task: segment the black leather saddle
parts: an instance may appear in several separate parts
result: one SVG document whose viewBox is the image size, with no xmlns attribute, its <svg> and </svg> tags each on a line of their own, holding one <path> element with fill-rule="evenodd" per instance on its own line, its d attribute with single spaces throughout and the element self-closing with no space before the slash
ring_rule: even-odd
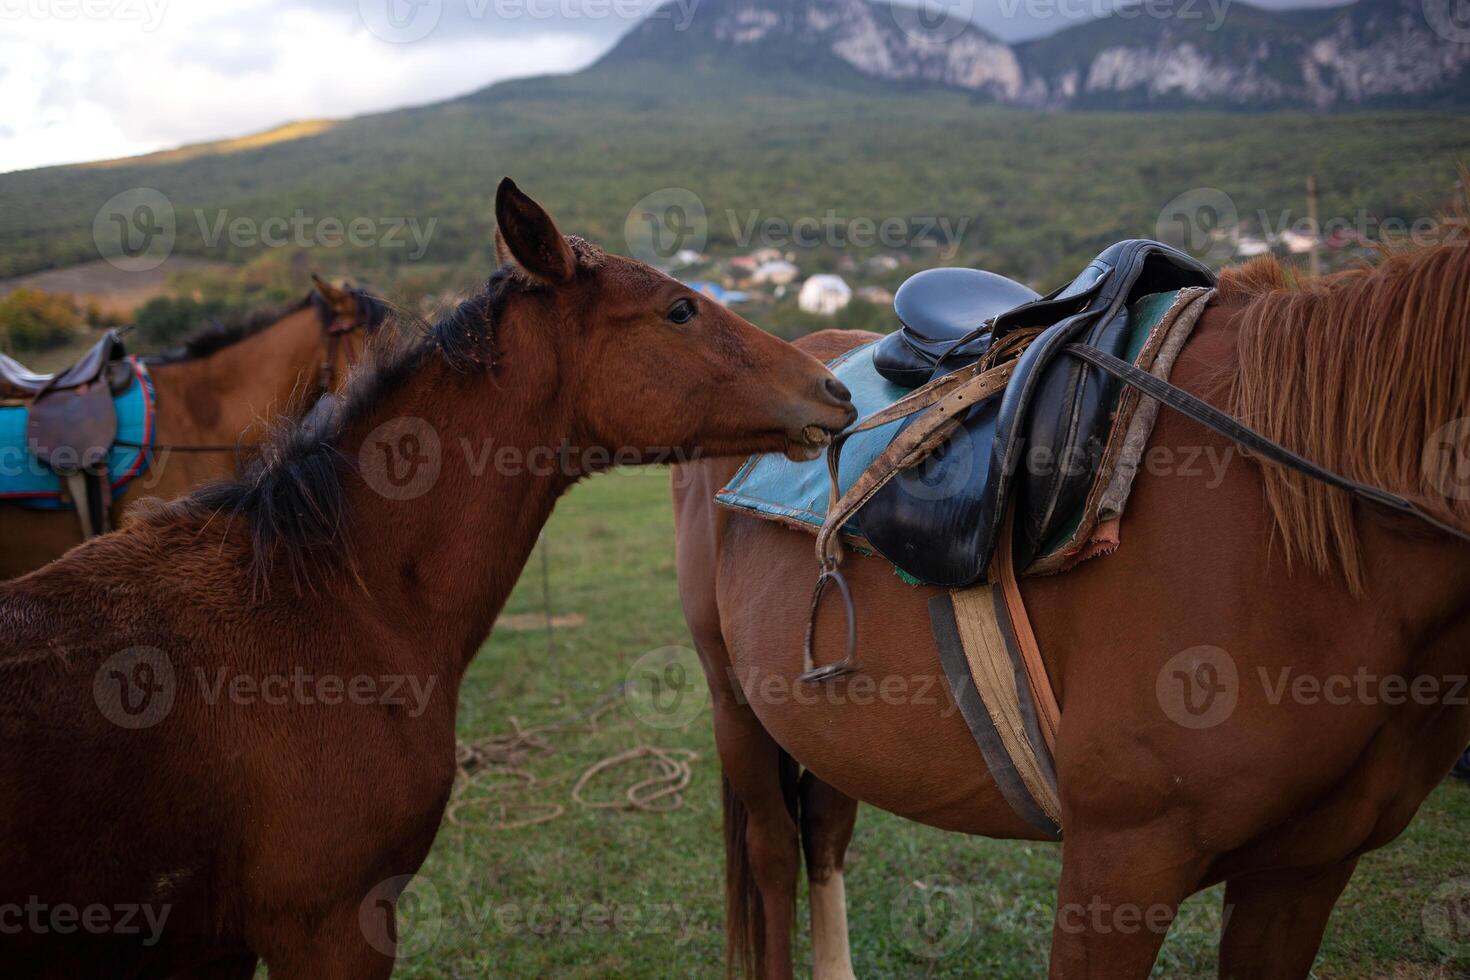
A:
<svg viewBox="0 0 1470 980">
<path fill-rule="evenodd" d="M 874 353 L 874 366 L 884 377 L 906 387 L 917 388 L 931 379 L 942 358 L 948 371 L 975 361 L 990 344 L 989 322 L 1003 313 L 1041 298 L 1039 294 L 1025 285 L 988 271 L 960 268 L 936 268 L 917 273 L 902 284 L 894 297 L 894 309 L 903 327 L 880 342 Z"/>
<path fill-rule="evenodd" d="M 899 473 L 864 506 L 860 518 L 863 535 L 883 556 L 922 581 L 955 588 L 985 577 L 1007 508 L 1014 502 L 1014 552 L 1017 568 L 1024 569 L 1081 509 L 1099 464 L 1120 383 L 1103 370 L 1060 352 L 1070 342 L 1084 342 L 1121 358 L 1131 335 L 1128 304 L 1145 295 L 1216 283 L 1213 271 L 1186 254 L 1154 240 L 1127 240 L 1108 247 L 1070 282 L 1051 293 L 997 312 L 993 305 L 1027 287 L 971 270 L 934 270 L 911 277 L 894 299 L 905 328 L 884 342 L 883 358 L 875 357 L 875 368 L 889 380 L 908 387 L 973 362 L 997 339 L 1022 328 L 1044 328 L 1020 358 L 1005 391 L 971 408 L 962 427 L 922 465 Z"/>
</svg>

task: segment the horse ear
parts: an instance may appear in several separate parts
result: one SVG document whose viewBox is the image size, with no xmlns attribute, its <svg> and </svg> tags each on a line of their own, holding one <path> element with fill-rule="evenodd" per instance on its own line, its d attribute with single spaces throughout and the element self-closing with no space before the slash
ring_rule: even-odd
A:
<svg viewBox="0 0 1470 980">
<path fill-rule="evenodd" d="M 545 210 L 518 188 L 510 178 L 504 178 L 497 188 L 496 201 L 497 234 L 496 239 L 497 256 L 502 262 L 511 261 L 532 277 L 550 284 L 570 282 L 575 277 L 576 260 L 569 245 Z"/>
<path fill-rule="evenodd" d="M 353 316 L 356 312 L 356 300 L 346 291 L 331 285 L 314 272 L 311 277 L 316 291 L 326 302 L 337 316 Z"/>
</svg>

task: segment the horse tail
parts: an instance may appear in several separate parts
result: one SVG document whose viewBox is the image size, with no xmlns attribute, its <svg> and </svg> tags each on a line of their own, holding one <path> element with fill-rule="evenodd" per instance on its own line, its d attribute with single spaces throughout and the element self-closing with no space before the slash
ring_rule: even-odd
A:
<svg viewBox="0 0 1470 980">
<path fill-rule="evenodd" d="M 762 895 L 755 877 L 747 846 L 748 810 L 732 787 L 728 777 L 722 776 L 725 850 L 726 916 L 726 978 L 741 976 L 762 980 L 765 976 L 765 921 Z M 783 750 L 778 749 L 779 778 L 787 807 L 795 821 L 797 814 L 800 768 L 794 759 Z"/>
</svg>

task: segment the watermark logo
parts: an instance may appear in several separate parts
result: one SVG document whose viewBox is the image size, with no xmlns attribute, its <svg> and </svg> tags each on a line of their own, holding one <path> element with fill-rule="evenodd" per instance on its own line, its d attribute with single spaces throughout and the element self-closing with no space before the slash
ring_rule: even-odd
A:
<svg viewBox="0 0 1470 980">
<path fill-rule="evenodd" d="M 1226 721 L 1234 711 L 1239 695 L 1238 669 L 1233 659 L 1224 649 L 1203 644 L 1178 653 L 1166 662 L 1156 678 L 1156 694 L 1159 704 L 1170 719 L 1183 727 L 1196 730 L 1212 728 Z"/>
<path fill-rule="evenodd" d="M 162 721 L 170 713 L 176 694 L 176 680 L 170 658 L 162 650 L 147 646 L 134 646 L 116 653 L 103 662 L 94 676 L 93 693 L 98 708 L 107 719 L 122 728 L 134 730 L 148 728 Z"/>
<path fill-rule="evenodd" d="M 961 425 L 955 429 L 946 441 L 919 464 L 903 473 L 897 481 L 903 493 L 917 501 L 931 503 L 949 500 L 964 490 L 970 483 L 978 454 L 973 439 L 965 426 Z"/>
<path fill-rule="evenodd" d="M 963 947 L 970 937 L 974 924 L 973 900 L 967 890 L 953 877 L 941 875 L 911 882 L 895 902 L 891 914 L 891 922 L 904 948 L 917 957 L 934 960 L 942 958 Z"/>
<path fill-rule="evenodd" d="M 666 730 L 684 728 L 702 715 L 709 702 L 708 686 L 697 654 L 694 650 L 680 646 L 668 646 L 653 650 L 639 657 L 629 668 L 624 689 L 625 697 L 632 714 L 642 723 L 652 728 Z"/>
<path fill-rule="evenodd" d="M 943 45 L 957 38 L 970 27 L 975 11 L 975 0 L 922 0 L 917 4 L 891 3 L 887 5 L 892 19 L 902 32 L 912 40 L 923 45 Z"/>
<path fill-rule="evenodd" d="M 359 17 L 370 32 L 381 40 L 391 43 L 404 44 L 421 40 L 426 37 L 437 27 L 443 12 L 443 0 L 358 0 Z"/>
<path fill-rule="evenodd" d="M 1470 418 L 1459 418 L 1445 424 L 1433 432 L 1427 441 L 1422 458 L 1424 473 L 1433 488 L 1442 495 L 1453 500 L 1470 500 Z"/>
<path fill-rule="evenodd" d="M 139 25 L 142 31 L 151 33 L 161 25 L 169 0 L 4 0 L 0 5 L 0 22 L 22 20 L 99 21 L 108 20 Z"/>
<path fill-rule="evenodd" d="M 1447 41 L 1462 44 L 1470 43 L 1470 0 L 1422 0 L 1422 8 L 1426 21 L 1434 32 Z"/>
<path fill-rule="evenodd" d="M 1203 261 L 1224 261 L 1233 254 L 1234 247 L 1229 234 L 1239 224 L 1239 212 L 1230 196 L 1217 188 L 1192 188 L 1175 197 L 1161 209 L 1156 222 L 1155 237 Z"/>
<path fill-rule="evenodd" d="M 641 198 L 629 212 L 625 220 L 624 235 L 629 255 L 651 265 L 666 265 L 681 251 L 701 252 L 707 243 L 709 228 L 707 214 L 701 198 L 685 188 L 663 188 Z"/>
<path fill-rule="evenodd" d="M 385 422 L 374 429 L 364 441 L 359 452 L 359 470 L 370 487 L 386 499 L 401 501 L 416 499 L 431 489 L 438 479 L 442 463 L 440 439 L 433 426 L 423 419 L 414 417 L 398 417 Z"/>
<path fill-rule="evenodd" d="M 425 877 L 412 875 L 399 875 L 380 882 L 371 890 L 359 905 L 359 927 L 370 945 L 382 954 L 404 958 L 421 955 L 433 947 L 442 931 L 445 915 L 440 895 L 432 882 Z"/>
<path fill-rule="evenodd" d="M 1440 953 L 1454 960 L 1470 959 L 1470 876 L 1461 876 L 1443 883 L 1434 891 L 1421 909 L 1421 922 L 1427 939 Z"/>
<path fill-rule="evenodd" d="M 109 199 L 96 213 L 93 224 L 93 240 L 99 255 L 114 267 L 127 272 L 147 271 L 162 265 L 172 252 L 176 241 L 177 223 L 173 205 L 166 195 L 154 188 L 138 187 L 123 191 Z"/>
</svg>

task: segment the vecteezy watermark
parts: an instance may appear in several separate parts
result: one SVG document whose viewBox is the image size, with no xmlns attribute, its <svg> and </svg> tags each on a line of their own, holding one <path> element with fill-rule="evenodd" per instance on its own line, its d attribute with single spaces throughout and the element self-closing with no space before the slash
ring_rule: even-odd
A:
<svg viewBox="0 0 1470 980">
<path fill-rule="evenodd" d="M 1267 702 L 1274 706 L 1286 702 L 1302 705 L 1380 705 L 1397 706 L 1405 704 L 1463 706 L 1470 705 L 1470 675 L 1422 675 L 1378 674 L 1361 665 L 1351 674 L 1340 673 L 1318 674 L 1297 671 L 1292 665 L 1273 670 L 1258 666 L 1256 672 Z"/>
<path fill-rule="evenodd" d="M 998 0 L 998 10 L 1002 17 L 1012 19 L 1020 15 L 1032 20 L 1045 20 L 1069 22 L 1080 20 L 1100 20 L 1106 18 L 1121 21 L 1144 19 L 1202 23 L 1203 31 L 1214 32 L 1223 25 L 1233 0 L 1137 0 L 1133 2 L 1114 0 Z"/>
<path fill-rule="evenodd" d="M 177 688 L 172 662 L 164 651 L 150 646 L 135 646 L 120 651 L 107 658 L 99 667 L 94 676 L 93 687 L 94 700 L 104 717 L 121 728 L 134 730 L 152 727 L 167 717 L 173 706 Z"/>
<path fill-rule="evenodd" d="M 142 729 L 158 724 L 170 714 L 183 690 L 194 692 L 202 704 L 212 707 L 222 704 L 250 707 L 387 705 L 404 708 L 407 717 L 418 718 L 427 710 L 437 684 L 437 677 L 402 674 L 337 674 L 298 666 L 254 673 L 223 665 L 208 668 L 197 665 L 185 671 L 176 671 L 168 654 L 154 647 L 139 646 L 123 650 L 103 661 L 93 677 L 94 701 L 105 718 L 124 729 Z"/>
<path fill-rule="evenodd" d="M 675 187 L 659 189 L 641 198 L 630 210 L 625 218 L 624 235 L 629 255 L 652 266 L 666 265 L 674 256 L 683 251 L 701 252 L 708 242 L 709 228 L 708 218 L 702 200 L 690 190 Z"/>
<path fill-rule="evenodd" d="M 1156 677 L 1156 697 L 1166 716 L 1180 726 L 1196 730 L 1212 728 L 1226 721 L 1234 711 L 1239 697 L 1239 675 L 1234 659 L 1220 647 L 1202 645 L 1184 650 L 1170 658 L 1163 666 Z"/>
<path fill-rule="evenodd" d="M 405 249 L 408 260 L 416 261 L 425 255 L 437 225 L 437 218 L 431 217 L 423 222 L 412 216 L 370 217 L 361 215 L 349 218 L 312 215 L 298 207 L 291 214 L 258 218 L 250 216 L 231 216 L 227 208 L 213 212 L 197 209 L 192 213 L 202 241 L 208 248 L 217 248 L 222 241 L 241 249 L 257 248 L 308 247 L 335 248 L 346 246 L 357 248 Z"/>
<path fill-rule="evenodd" d="M 702 453 L 669 446 L 581 446 L 564 439 L 555 445 L 545 444 L 529 446 L 498 442 L 492 437 L 484 437 L 477 446 L 471 438 L 462 435 L 446 450 L 435 427 L 424 419 L 404 416 L 380 424 L 363 442 L 358 453 L 358 470 L 371 489 L 390 500 L 412 500 L 424 495 L 437 483 L 447 458 L 454 458 L 455 448 L 462 457 L 465 472 L 475 480 L 489 475 L 516 478 L 528 475 L 539 478 L 561 476 L 570 479 L 621 468 L 644 465 L 677 465 L 700 461 Z M 0 451 L 0 467 L 6 459 Z"/>
<path fill-rule="evenodd" d="M 753 246 L 805 250 L 826 247 L 837 249 L 849 247 L 868 248 L 879 246 L 890 249 L 935 249 L 940 259 L 949 259 L 955 255 L 971 222 L 970 217 L 926 216 L 844 216 L 829 208 L 820 215 L 805 215 L 792 218 L 765 214 L 756 208 L 742 212 L 727 208 L 723 214 L 729 226 L 729 237 L 742 249 Z"/>
<path fill-rule="evenodd" d="M 352 706 L 385 705 L 405 708 L 408 718 L 420 718 L 427 708 L 438 678 L 406 674 L 340 674 L 309 671 L 299 665 L 284 671 L 253 674 L 234 670 L 227 666 L 220 666 L 211 671 L 196 666 L 193 673 L 204 703 L 212 706 L 223 702 L 244 706 L 261 705 L 275 707 L 294 705 Z"/>
<path fill-rule="evenodd" d="M 915 674 L 874 674 L 863 671 L 818 684 L 804 682 L 780 673 L 761 671 L 753 667 L 741 675 L 728 666 L 727 674 L 738 703 L 743 705 L 757 703 L 763 706 L 868 706 L 872 705 L 938 707 L 938 717 L 948 717 L 959 710 L 947 682 L 941 673 Z"/>
<path fill-rule="evenodd" d="M 438 225 L 437 217 L 424 220 L 411 216 L 351 216 L 314 215 L 299 207 L 287 215 L 253 216 L 232 215 L 228 209 L 194 209 L 181 217 L 196 230 L 200 241 L 212 250 L 226 244 L 239 249 L 297 247 L 405 250 L 408 258 L 415 261 L 424 256 Z M 146 271 L 158 267 L 172 254 L 177 242 L 181 218 L 168 196 L 155 188 L 141 187 L 124 190 L 106 201 L 93 218 L 93 240 L 99 256 L 123 271 Z"/>
<path fill-rule="evenodd" d="M 403 44 L 423 40 L 436 30 L 448 10 L 455 19 L 506 21 L 523 19 L 564 21 L 619 19 L 630 23 L 653 19 L 670 19 L 676 32 L 687 30 L 700 0 L 513 0 L 358 0 L 358 17 L 373 35 L 388 43 Z"/>
<path fill-rule="evenodd" d="M 120 192 L 103 204 L 94 217 L 93 240 L 100 256 L 115 267 L 128 272 L 148 271 L 161 265 L 174 250 L 177 228 L 176 215 L 171 201 L 159 190 L 140 186 Z"/>
<path fill-rule="evenodd" d="M 718 220 L 720 237 L 743 249 L 754 247 L 805 250 L 820 248 L 843 248 L 934 249 L 942 260 L 955 256 L 972 221 L 969 217 L 844 215 L 831 207 L 822 212 L 792 217 L 767 213 L 759 209 L 725 209 Z M 627 213 L 623 231 L 629 255 L 654 266 L 666 266 L 681 252 L 701 253 L 712 236 L 711 218 L 700 196 L 685 188 L 663 188 L 641 198 Z"/>
<path fill-rule="evenodd" d="M 891 3 L 886 6 L 893 21 L 906 36 L 919 44 L 938 46 L 954 40 L 971 28 L 975 12 L 975 0 L 920 0 L 915 4 Z"/>
<path fill-rule="evenodd" d="M 974 903 L 968 890 L 955 878 L 944 874 L 909 882 L 891 908 L 890 922 L 903 947 L 916 957 L 933 960 L 942 958 L 965 946 L 974 927 Z"/>
<path fill-rule="evenodd" d="M 1206 187 L 1187 190 L 1171 200 L 1161 209 L 1156 222 L 1155 235 L 1157 239 L 1171 245 L 1201 261 L 1222 262 L 1234 253 L 1234 246 L 1229 237 L 1239 225 L 1239 213 L 1232 198 L 1220 189 Z"/>
<path fill-rule="evenodd" d="M 362 443 L 358 456 L 358 470 L 370 488 L 386 499 L 400 501 L 416 499 L 432 488 L 438 479 L 442 462 L 440 440 L 436 429 L 424 419 L 413 417 L 396 417 L 376 427 Z"/>
<path fill-rule="evenodd" d="M 1279 248 L 1296 253 L 1319 247 L 1337 248 L 1381 242 L 1405 244 L 1417 247 L 1443 246 L 1470 247 L 1470 223 L 1426 216 L 1410 219 L 1394 216 L 1382 217 L 1362 208 L 1352 213 L 1313 217 L 1287 208 L 1274 212 L 1264 208 L 1243 214 L 1229 195 L 1215 187 L 1192 188 L 1176 196 L 1161 209 L 1156 222 L 1155 237 L 1203 261 L 1219 263 L 1234 256 L 1251 257 Z"/>
<path fill-rule="evenodd" d="M 1447 41 L 1462 44 L 1470 44 L 1470 0 L 1421 0 L 1421 6 L 1426 21 L 1434 32 Z"/>
<path fill-rule="evenodd" d="M 1452 500 L 1461 501 L 1470 499 L 1470 418 L 1457 418 L 1441 426 L 1432 433 L 1426 442 L 1421 461 L 1425 476 L 1432 487 L 1440 494 Z"/>
<path fill-rule="evenodd" d="M 1426 901 L 1421 910 L 1421 921 L 1425 935 L 1431 945 L 1449 959 L 1458 961 L 1470 959 L 1470 876 L 1462 876 L 1444 882 L 1438 886 Z"/>
<path fill-rule="evenodd" d="M 23 901 L 0 901 L 0 935 L 13 936 L 25 934 L 70 936 L 76 935 L 141 937 L 141 946 L 152 947 L 158 943 L 172 910 L 169 904 L 155 906 L 147 903 L 89 904 L 81 906 L 67 903 L 48 903 L 33 895 Z"/>
<path fill-rule="evenodd" d="M 399 875 L 380 882 L 372 888 L 359 904 L 358 921 L 361 932 L 371 946 L 385 955 L 407 958 L 423 954 L 434 947 L 443 928 L 445 915 L 439 892 L 432 881 L 423 876 Z"/>
<path fill-rule="evenodd" d="M 697 654 L 694 650 L 681 646 L 667 646 L 650 651 L 637 659 L 629 668 L 623 689 L 625 698 L 632 713 L 643 724 L 656 729 L 677 729 L 686 727 L 703 714 L 709 702 L 708 686 Z"/>
<path fill-rule="evenodd" d="M 152 32 L 160 26 L 170 0 L 0 0 L 0 22 L 26 19 L 68 21 L 90 20 L 137 24 L 144 32 Z"/>
</svg>

